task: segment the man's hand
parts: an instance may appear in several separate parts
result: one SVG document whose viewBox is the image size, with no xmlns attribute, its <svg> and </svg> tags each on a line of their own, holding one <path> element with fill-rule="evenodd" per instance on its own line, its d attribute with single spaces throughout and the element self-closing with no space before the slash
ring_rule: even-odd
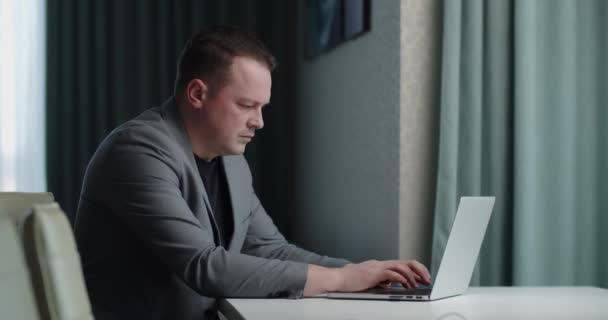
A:
<svg viewBox="0 0 608 320">
<path fill-rule="evenodd" d="M 346 292 L 353 292 L 365 290 L 379 285 L 386 286 L 391 283 L 400 283 L 407 288 L 416 288 L 418 283 L 430 284 L 430 274 L 426 267 L 417 261 L 413 260 L 399 260 L 381 261 L 371 260 L 358 264 L 351 264 L 342 268 L 343 280 L 343 284 L 335 291 Z"/>
<path fill-rule="evenodd" d="M 372 287 L 379 286 L 387 286 L 391 283 L 400 283 L 407 288 L 412 288 L 416 287 L 418 283 L 431 284 L 430 274 L 427 268 L 420 263 L 414 260 L 399 260 L 381 261 L 371 260 L 356 264 L 350 264 L 338 269 L 331 269 L 309 264 L 309 269 L 307 281 L 304 291 L 304 296 L 312 296 L 326 292 L 353 292 L 365 290 Z"/>
</svg>

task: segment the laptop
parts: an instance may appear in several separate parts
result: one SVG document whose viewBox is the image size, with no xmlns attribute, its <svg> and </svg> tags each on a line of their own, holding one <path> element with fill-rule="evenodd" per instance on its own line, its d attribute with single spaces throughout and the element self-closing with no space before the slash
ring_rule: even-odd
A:
<svg viewBox="0 0 608 320">
<path fill-rule="evenodd" d="M 477 259 L 495 201 L 495 197 L 462 197 L 451 229 L 445 250 L 432 286 L 419 286 L 418 288 L 408 289 L 400 285 L 392 285 L 388 288 L 373 288 L 361 292 L 349 293 L 334 292 L 326 294 L 327 298 L 339 299 L 394 300 L 430 301 L 454 296 L 462 294 L 467 290 Z"/>
</svg>

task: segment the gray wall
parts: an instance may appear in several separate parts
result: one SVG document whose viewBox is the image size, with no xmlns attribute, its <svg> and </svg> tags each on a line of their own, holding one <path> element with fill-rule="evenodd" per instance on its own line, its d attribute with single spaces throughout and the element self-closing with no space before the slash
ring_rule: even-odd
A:
<svg viewBox="0 0 608 320">
<path fill-rule="evenodd" d="M 417 187 L 402 183 L 404 166 L 401 121 L 401 110 L 404 106 L 401 60 L 402 56 L 401 13 L 403 3 L 399 1 L 372 1 L 371 31 L 313 59 L 300 59 L 296 124 L 295 203 L 297 208 L 291 230 L 293 240 L 297 244 L 320 253 L 347 258 L 356 261 L 371 259 L 389 259 L 421 255 L 427 248 L 423 246 L 402 246 L 400 242 L 419 243 L 419 233 L 409 237 L 401 233 L 404 218 L 412 216 L 410 210 L 419 206 L 406 206 L 401 203 L 400 195 L 408 192 L 402 188 Z M 419 228 L 430 232 L 430 225 L 427 220 L 407 222 L 408 229 Z M 304 36 L 300 30 L 300 40 Z M 420 138 L 427 138 L 423 133 Z"/>
</svg>

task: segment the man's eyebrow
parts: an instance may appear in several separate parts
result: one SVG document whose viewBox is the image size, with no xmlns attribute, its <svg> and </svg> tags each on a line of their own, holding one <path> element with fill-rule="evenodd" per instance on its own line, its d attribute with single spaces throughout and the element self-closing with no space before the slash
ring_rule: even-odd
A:
<svg viewBox="0 0 608 320">
<path fill-rule="evenodd" d="M 267 103 L 260 102 L 256 100 L 248 98 L 239 98 L 240 101 L 246 103 L 253 103 L 257 105 L 266 106 L 271 103 L 269 102 L 271 101 L 265 102 Z"/>
</svg>

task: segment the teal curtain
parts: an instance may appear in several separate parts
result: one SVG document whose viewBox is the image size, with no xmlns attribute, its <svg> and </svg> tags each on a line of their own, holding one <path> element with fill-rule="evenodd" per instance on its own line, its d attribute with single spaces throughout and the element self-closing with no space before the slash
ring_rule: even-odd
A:
<svg viewBox="0 0 608 320">
<path fill-rule="evenodd" d="M 265 112 L 265 127 L 248 148 L 247 153 L 261 201 L 282 231 L 289 234 L 290 190 L 291 130 L 295 85 L 294 40 L 295 16 L 294 5 L 288 1 L 244 0 L 240 1 L 164 0 L 48 0 L 47 23 L 47 157 L 48 187 L 71 219 L 75 213 L 83 177 L 88 162 L 99 143 L 112 129 L 146 109 L 160 104 L 172 94 L 177 58 L 187 38 L 193 33 L 204 27 L 219 24 L 235 25 L 257 34 L 278 58 L 279 66 L 273 75 L 272 102 Z"/>
<path fill-rule="evenodd" d="M 447 0 L 444 5 L 439 161 L 433 242 L 432 269 L 436 270 L 442 256 L 460 195 L 495 195 L 497 200 L 472 281 L 472 285 L 579 285 L 608 286 L 608 233 L 608 130 L 606 124 L 608 117 L 608 0 L 517 0 L 513 1 Z"/>
</svg>

